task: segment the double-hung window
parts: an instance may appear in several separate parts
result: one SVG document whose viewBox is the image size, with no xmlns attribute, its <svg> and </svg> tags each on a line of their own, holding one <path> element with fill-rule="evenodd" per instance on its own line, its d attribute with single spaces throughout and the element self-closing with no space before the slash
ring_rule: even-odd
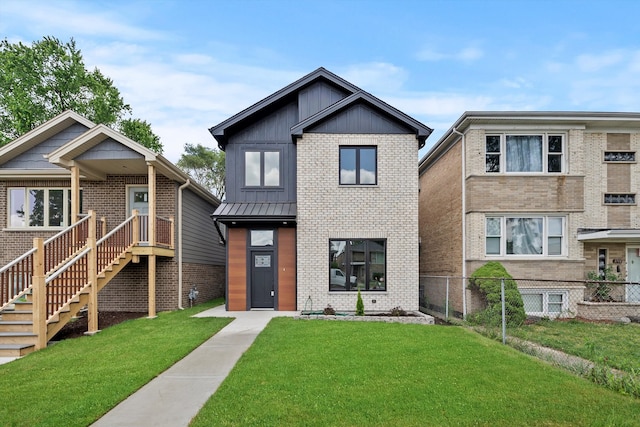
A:
<svg viewBox="0 0 640 427">
<path fill-rule="evenodd" d="M 485 172 L 492 173 L 562 173 L 563 169 L 564 137 L 560 134 L 499 134 L 485 135 Z"/>
<path fill-rule="evenodd" d="M 370 239 L 350 240 L 329 240 L 329 262 L 330 268 L 329 291 L 352 291 L 361 290 L 382 291 L 386 290 L 386 239 Z"/>
<path fill-rule="evenodd" d="M 9 228 L 59 227 L 65 227 L 71 225 L 71 190 L 63 188 L 32 188 L 18 187 L 8 189 L 8 224 Z"/>
<path fill-rule="evenodd" d="M 485 254 L 491 256 L 560 256 L 564 254 L 565 230 L 565 218 L 558 216 L 532 216 L 526 217 L 504 216 L 492 216 L 485 219 Z"/>
<path fill-rule="evenodd" d="M 340 185 L 373 185 L 377 184 L 377 151 L 376 147 L 364 146 L 341 146 L 339 154 L 340 172 Z"/>
<path fill-rule="evenodd" d="M 245 151 L 245 186 L 250 187 L 279 187 L 281 180 L 280 151 Z"/>
</svg>

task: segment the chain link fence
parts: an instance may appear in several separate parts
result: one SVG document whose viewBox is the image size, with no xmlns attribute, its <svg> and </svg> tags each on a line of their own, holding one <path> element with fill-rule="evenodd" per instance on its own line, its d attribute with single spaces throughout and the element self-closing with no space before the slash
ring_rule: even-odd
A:
<svg viewBox="0 0 640 427">
<path fill-rule="evenodd" d="M 487 336 L 525 352 L 572 371 L 623 393 L 640 397 L 640 283 L 592 280 L 578 281 L 559 281 L 524 279 L 471 278 L 444 276 L 420 276 L 420 310 L 451 323 L 462 323 Z"/>
</svg>

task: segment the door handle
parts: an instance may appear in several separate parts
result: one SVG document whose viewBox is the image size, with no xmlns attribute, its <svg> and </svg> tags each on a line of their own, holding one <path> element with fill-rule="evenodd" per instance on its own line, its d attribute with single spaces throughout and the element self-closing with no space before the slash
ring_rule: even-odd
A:
<svg viewBox="0 0 640 427">
<path fill-rule="evenodd" d="M 274 297 L 274 290 L 271 290 L 270 295 L 271 293 L 271 297 Z"/>
</svg>

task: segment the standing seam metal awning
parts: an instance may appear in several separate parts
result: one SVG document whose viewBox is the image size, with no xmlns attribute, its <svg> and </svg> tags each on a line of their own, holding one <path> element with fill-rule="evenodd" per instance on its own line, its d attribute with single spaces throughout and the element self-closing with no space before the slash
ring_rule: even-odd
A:
<svg viewBox="0 0 640 427">
<path fill-rule="evenodd" d="M 286 203 L 222 203 L 211 216 L 215 220 L 223 223 L 256 221 L 260 222 L 277 221 L 295 221 L 297 209 L 295 201 Z"/>
</svg>

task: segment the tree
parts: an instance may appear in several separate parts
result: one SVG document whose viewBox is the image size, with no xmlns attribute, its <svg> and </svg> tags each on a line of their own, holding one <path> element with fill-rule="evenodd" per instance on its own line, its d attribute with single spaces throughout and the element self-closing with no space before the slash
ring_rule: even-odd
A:
<svg viewBox="0 0 640 427">
<path fill-rule="evenodd" d="M 198 183 L 206 188 L 219 199 L 223 199 L 225 194 L 225 153 L 220 150 L 216 150 L 208 148 L 200 144 L 195 145 L 187 143 L 185 146 L 185 153 L 181 155 L 177 165 Z"/>
<path fill-rule="evenodd" d="M 116 127 L 127 122 L 123 117 L 131 112 L 131 107 L 125 103 L 119 91 L 114 85 L 112 80 L 102 74 L 97 68 L 90 72 L 86 69 L 81 52 L 77 47 L 74 40 L 64 43 L 54 37 L 47 36 L 29 46 L 22 43 L 12 44 L 6 39 L 0 41 L 0 146 L 4 145 L 64 111 L 71 110 L 96 123 Z M 143 144 L 152 142 L 151 150 L 162 147 L 157 136 L 152 133 L 149 125 L 141 121 L 145 126 L 137 126 L 136 141 Z"/>
<path fill-rule="evenodd" d="M 143 120 L 137 119 L 125 119 L 120 122 L 119 127 L 122 134 L 159 154 L 162 154 L 163 148 L 159 137 L 152 132 L 150 124 Z"/>
</svg>

